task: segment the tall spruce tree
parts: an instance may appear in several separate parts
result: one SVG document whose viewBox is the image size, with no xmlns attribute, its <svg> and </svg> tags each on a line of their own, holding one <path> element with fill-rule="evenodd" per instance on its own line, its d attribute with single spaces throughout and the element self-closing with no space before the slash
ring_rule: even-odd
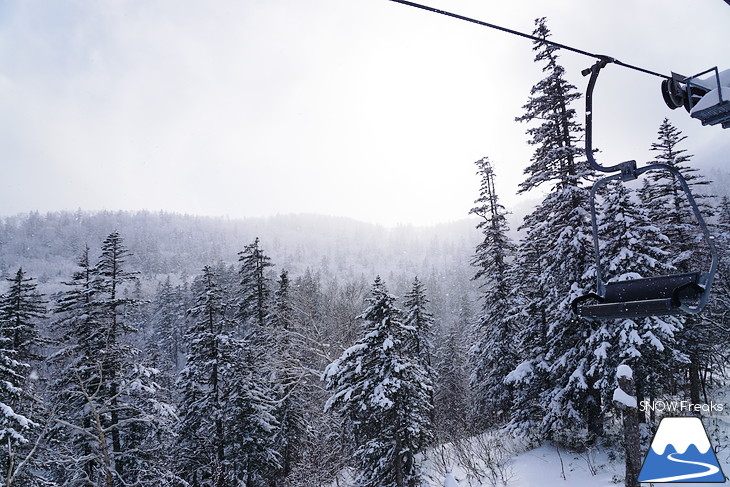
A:
<svg viewBox="0 0 730 487">
<path fill-rule="evenodd" d="M 412 353 L 418 360 L 431 386 L 429 403 L 430 402 L 431 413 L 430 422 L 433 429 L 435 419 L 434 402 L 434 382 L 435 374 L 432 364 L 434 325 L 434 317 L 428 308 L 430 301 L 427 296 L 425 287 L 419 279 L 415 277 L 410 291 L 404 297 L 404 306 L 403 325 L 411 330 L 412 341 L 410 345 L 413 349 Z"/>
<path fill-rule="evenodd" d="M 92 419 L 87 413 L 85 392 L 99 388 L 98 358 L 97 354 L 102 348 L 105 340 L 95 296 L 99 291 L 96 285 L 96 270 L 90 261 L 90 250 L 87 244 L 76 261 L 78 268 L 73 274 L 71 280 L 63 283 L 68 288 L 56 296 L 54 328 L 59 336 L 58 340 L 60 349 L 50 361 L 56 369 L 51 389 L 54 404 L 58 404 L 56 413 L 64 422 L 77 427 L 57 426 L 51 447 L 55 451 L 63 451 L 66 458 L 71 460 L 55 462 L 52 468 L 53 477 L 57 482 L 83 486 L 83 482 L 99 482 L 108 476 L 100 473 L 105 466 L 97 445 L 86 432 L 92 429 Z"/>
<path fill-rule="evenodd" d="M 356 446 L 355 457 L 358 469 L 358 485 L 365 487 L 413 487 L 421 484 L 417 454 L 425 448 L 432 438 L 431 415 L 431 383 L 412 345 L 417 342 L 413 329 L 403 324 L 400 311 L 394 305 L 394 299 L 389 293 L 379 276 L 373 285 L 370 305 L 363 315 L 363 334 L 356 344 L 345 351 L 341 357 L 326 367 L 323 378 L 333 394 L 325 405 L 326 410 L 336 409 L 350 421 Z"/>
<path fill-rule="evenodd" d="M 290 329 L 292 325 L 292 321 L 294 317 L 294 313 L 291 295 L 291 285 L 288 271 L 283 269 L 277 282 L 277 287 L 274 293 L 274 299 L 271 319 L 274 327 L 286 330 Z"/>
<path fill-rule="evenodd" d="M 588 219 L 588 191 L 585 186 L 592 174 L 586 162 L 580 159 L 581 151 L 577 144 L 581 128 L 575 120 L 576 113 L 569 105 L 581 96 L 565 78 L 563 68 L 558 63 L 557 47 L 535 40 L 536 61 L 544 63 L 543 71 L 548 75 L 533 87 L 524 114 L 516 120 L 536 124 L 526 131 L 533 138 L 528 142 L 535 147 L 531 163 L 525 170 L 526 178 L 520 185 L 521 192 L 547 186 L 551 191 L 533 213 L 525 218 L 526 235 L 520 245 L 521 263 L 531 268 L 521 269 L 519 287 L 532 290 L 526 296 L 525 308 L 539 311 L 536 316 L 523 322 L 521 333 L 522 337 L 523 361 L 510 376 L 510 382 L 521 387 L 515 400 L 517 407 L 512 415 L 512 425 L 519 429 L 531 428 L 536 419 L 540 419 L 544 436 L 571 442 L 574 435 L 587 430 L 590 436 L 600 435 L 602 431 L 600 393 L 595 386 L 598 379 L 587 366 L 592 352 L 584 341 L 590 330 L 590 324 L 573 316 L 570 305 L 573 299 L 590 288 L 592 244 L 591 232 Z M 536 19 L 535 36 L 545 40 L 549 35 L 545 18 Z M 541 412 L 532 408 L 534 393 L 538 393 Z M 536 342 L 530 338 L 536 334 L 544 334 Z M 542 340 L 544 346 L 535 347 Z"/>
<path fill-rule="evenodd" d="M 190 485 L 222 487 L 232 482 L 233 476 L 230 471 L 230 460 L 226 456 L 230 433 L 224 412 L 226 375 L 233 372 L 236 365 L 223 360 L 229 356 L 223 353 L 223 347 L 229 346 L 232 340 L 230 326 L 226 326 L 225 298 L 212 268 L 205 266 L 201 277 L 194 282 L 195 303 L 188 312 L 194 320 L 186 336 L 188 350 L 186 364 L 178 380 L 180 396 L 180 416 L 178 436 L 178 472 Z"/>
<path fill-rule="evenodd" d="M 670 238 L 669 255 L 666 261 L 678 273 L 709 269 L 709 250 L 702 244 L 703 237 L 691 211 L 688 198 L 674 174 L 664 171 L 651 171 L 649 179 L 649 183 L 642 188 L 642 200 L 649 209 L 651 220 Z M 674 167 L 680 171 L 687 183 L 703 215 L 707 219 L 713 215 L 714 209 L 710 202 L 712 197 L 706 193 L 711 181 L 703 177 L 699 170 L 690 166 L 692 155 L 680 146 L 686 139 L 682 132 L 672 125 L 668 119 L 664 119 L 659 128 L 656 141 L 651 144 L 650 149 L 657 154 L 654 162 Z M 686 368 L 690 399 L 695 403 L 700 403 L 705 373 L 709 364 L 712 360 L 712 344 L 714 340 L 714 328 L 699 315 L 682 317 L 683 326 L 677 337 L 679 348 L 688 356 L 690 361 Z"/>
<path fill-rule="evenodd" d="M 274 406 L 267 377 L 263 377 L 252 365 L 261 351 L 240 335 L 238 329 L 236 300 L 231 297 L 220 283 L 226 280 L 211 267 L 206 265 L 202 275 L 193 282 L 194 306 L 188 311 L 192 318 L 192 324 L 186 336 L 188 351 L 186 365 L 177 380 L 181 398 L 180 407 L 178 472 L 190 485 L 218 487 L 241 484 L 249 487 L 267 485 L 278 465 L 278 456 L 272 445 L 277 425 L 272 413 Z"/>
<path fill-rule="evenodd" d="M 123 433 L 120 424 L 125 414 L 125 405 L 119 400 L 125 373 L 125 366 L 131 363 L 136 351 L 123 340 L 124 335 L 136 331 L 124 319 L 124 307 L 137 305 L 136 301 L 122 297 L 122 288 L 126 283 L 136 281 L 136 274 L 127 271 L 124 265 L 130 254 L 118 232 L 113 232 L 106 237 L 102 244 L 100 257 L 96 266 L 97 278 L 96 285 L 99 289 L 97 305 L 100 309 L 101 324 L 105 333 L 105 344 L 98 352 L 101 359 L 100 364 L 101 383 L 104 390 L 101 394 L 108 401 L 112 450 L 115 458 L 115 470 L 120 477 L 124 477 L 127 462 L 124 458 Z"/>
<path fill-rule="evenodd" d="M 243 345 L 232 359 L 237 361 L 235 373 L 231 376 L 227 407 L 225 413 L 230 422 L 230 432 L 233 442 L 231 453 L 234 460 L 236 476 L 244 487 L 257 487 L 277 484 L 281 470 L 281 457 L 276 443 L 279 421 L 274 414 L 281 398 L 277 397 L 270 377 L 261 373 L 260 359 L 261 351 L 249 342 Z"/>
<path fill-rule="evenodd" d="M 12 347 L 17 351 L 16 358 L 21 361 L 26 362 L 37 361 L 41 359 L 38 348 L 48 341 L 41 337 L 38 327 L 39 322 L 46 318 L 46 302 L 42 295 L 38 293 L 34 279 L 27 277 L 22 268 L 17 271 L 14 277 L 8 280 L 10 285 L 8 291 L 0 297 L 0 323 L 2 323 L 2 335 L 12 340 Z"/>
<path fill-rule="evenodd" d="M 718 203 L 716 211 L 717 219 L 715 230 L 717 251 L 719 255 L 719 261 L 718 268 L 710 298 L 709 318 L 705 315 L 709 325 L 714 328 L 714 337 L 712 351 L 709 355 L 711 370 L 721 370 L 727 362 L 727 344 L 730 337 L 730 329 L 727 325 L 730 308 L 730 198 L 723 196 Z"/>
<path fill-rule="evenodd" d="M 267 275 L 267 269 L 273 266 L 269 258 L 261 248 L 258 236 L 254 242 L 246 246 L 239 254 L 240 269 L 239 273 L 241 280 L 240 315 L 244 326 L 255 325 L 261 327 L 266 327 L 269 316 L 270 298 L 271 293 L 270 284 L 270 279 Z"/>
<path fill-rule="evenodd" d="M 434 316 L 428 309 L 429 300 L 426 294 L 426 289 L 418 277 L 414 277 L 411 289 L 405 296 L 404 303 L 404 325 L 413 329 L 414 341 L 413 346 L 416 355 L 419 359 L 424 370 L 430 375 L 432 375 L 432 365 Z"/>
<path fill-rule="evenodd" d="M 46 341 L 40 334 L 38 326 L 45 317 L 46 311 L 44 297 L 38 293 L 36 283 L 20 268 L 14 277 L 8 280 L 10 285 L 8 291 L 0 297 L 0 483 L 9 487 L 13 485 L 37 485 L 35 475 L 28 469 L 41 424 L 45 422 L 36 399 L 31 374 L 37 375 L 38 362 L 41 358 L 40 348 Z"/>
<path fill-rule="evenodd" d="M 648 173 L 649 184 L 645 187 L 642 197 L 649 210 L 652 221 L 659 226 L 670 239 L 672 250 L 672 254 L 668 263 L 676 267 L 679 272 L 685 272 L 692 269 L 697 262 L 698 231 L 687 196 L 674 175 L 665 171 L 653 171 Z M 709 218 L 714 212 L 711 197 L 707 192 L 711 182 L 704 177 L 697 168 L 691 167 L 690 163 L 693 156 L 680 146 L 688 138 L 665 117 L 657 133 L 657 140 L 651 144 L 650 150 L 656 153 L 656 159 L 650 163 L 664 164 L 675 168 L 681 172 L 704 216 Z"/>
<path fill-rule="evenodd" d="M 548 310 L 555 296 L 548 292 L 548 283 L 543 280 L 546 264 L 544 257 L 549 241 L 541 224 L 543 218 L 548 218 L 543 213 L 544 207 L 539 207 L 531 214 L 527 215 L 521 229 L 530 229 L 529 237 L 521 240 L 513 266 L 515 270 L 514 281 L 519 287 L 514 302 L 522 311 L 515 315 L 518 325 L 515 343 L 521 362 L 505 377 L 505 383 L 511 386 L 515 400 L 510 416 L 508 429 L 518 436 L 526 439 L 537 445 L 544 437 L 542 422 L 545 415 L 545 405 L 543 395 L 551 382 L 550 375 L 550 363 L 548 359 L 549 325 L 549 317 Z"/>
<path fill-rule="evenodd" d="M 55 447 L 62 453 L 53 459 L 52 478 L 63 485 L 116 487 L 122 485 L 153 485 L 170 476 L 165 438 L 169 440 L 173 409 L 161 397 L 161 388 L 156 379 L 157 370 L 144 365 L 140 352 L 126 341 L 126 335 L 134 330 L 124 322 L 125 309 L 135 304 L 134 300 L 122 297 L 125 284 L 135 277 L 124 269 L 125 258 L 130 255 L 116 231 L 105 239 L 98 265 L 89 264 L 89 252 L 87 247 L 78 262 L 80 270 L 75 272 L 67 290 L 57 297 L 57 328 L 61 334 L 61 349 L 56 358 L 59 370 L 53 386 L 55 421 L 60 426 L 55 437 Z"/>
<path fill-rule="evenodd" d="M 275 346 L 276 378 L 274 389 L 278 403 L 274 413 L 279 425 L 274 441 L 275 446 L 280 458 L 280 468 L 275 474 L 276 485 L 288 485 L 287 480 L 296 464 L 301 457 L 305 442 L 310 429 L 306 417 L 308 410 L 304 393 L 304 382 L 309 374 L 300 359 L 293 325 L 294 313 L 290 290 L 290 283 L 287 270 L 282 270 L 274 294 L 274 300 L 270 319 Z"/>
<path fill-rule="evenodd" d="M 517 366 L 518 358 L 513 342 L 516 331 L 512 278 L 509 262 L 515 251 L 515 246 L 507 234 L 509 230 L 503 206 L 499 203 L 494 182 L 495 175 L 490 160 L 486 157 L 476 161 L 477 174 L 480 178 L 480 189 L 479 196 L 470 212 L 480 218 L 477 228 L 483 233 L 483 240 L 478 245 L 471 264 L 478 269 L 473 279 L 478 281 L 482 290 L 482 309 L 474 324 L 473 336 L 475 340 L 470 352 L 472 366 L 471 383 L 473 394 L 472 423 L 478 430 L 502 422 L 509 418 L 513 402 L 511 386 L 503 380 Z"/>
<path fill-rule="evenodd" d="M 280 455 L 276 448 L 276 437 L 279 431 L 279 420 L 273 415 L 283 396 L 277 396 L 277 392 L 286 389 L 280 382 L 285 375 L 278 367 L 275 339 L 271 282 L 268 271 L 273 265 L 257 238 L 239 253 L 239 269 L 240 285 L 237 290 L 239 308 L 238 325 L 243 334 L 244 343 L 238 372 L 232 379 L 238 384 L 233 416 L 237 418 L 236 429 L 238 437 L 242 440 L 236 447 L 242 463 L 242 475 L 248 487 L 259 485 L 263 482 L 275 483 L 281 474 Z"/>
<path fill-rule="evenodd" d="M 185 324 L 186 304 L 188 300 L 186 286 L 181 285 L 173 286 L 169 277 L 164 281 L 160 283 L 155 296 L 151 303 L 150 327 L 148 348 L 150 354 L 157 362 L 160 369 L 166 374 L 173 377 L 182 369 L 185 351 L 183 336 L 185 332 Z"/>
</svg>

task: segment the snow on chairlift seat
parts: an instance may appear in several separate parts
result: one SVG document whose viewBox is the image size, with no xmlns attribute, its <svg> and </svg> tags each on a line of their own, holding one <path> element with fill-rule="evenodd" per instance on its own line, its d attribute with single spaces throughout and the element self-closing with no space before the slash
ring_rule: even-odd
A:
<svg viewBox="0 0 730 487">
<path fill-rule="evenodd" d="M 606 284 L 604 296 L 592 293 L 577 299 L 573 304 L 576 314 L 583 317 L 608 319 L 615 318 L 637 318 L 656 315 L 669 315 L 684 314 L 681 305 L 697 301 L 704 290 L 699 283 L 702 275 L 698 272 L 687 273 L 610 282 Z M 594 304 L 582 304 L 591 299 L 598 302 Z"/>
<path fill-rule="evenodd" d="M 709 90 L 690 110 L 691 117 L 699 119 L 703 125 L 711 125 L 722 124 L 722 128 L 730 128 L 730 69 L 722 71 L 718 74 L 714 73 L 707 77 L 702 79 L 696 79 L 690 78 L 688 82 L 690 86 L 700 86 Z"/>
</svg>

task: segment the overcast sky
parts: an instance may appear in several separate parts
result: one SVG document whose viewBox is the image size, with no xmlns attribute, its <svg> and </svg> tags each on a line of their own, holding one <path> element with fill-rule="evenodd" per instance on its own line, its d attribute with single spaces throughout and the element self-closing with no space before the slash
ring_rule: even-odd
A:
<svg viewBox="0 0 730 487">
<path fill-rule="evenodd" d="M 0 137 L 2 177 L 0 216 L 30 211 L 143 209 L 236 217 L 253 217 L 302 212 L 339 215 L 382 224 L 430 224 L 464 218 L 477 195 L 474 161 L 489 155 L 496 169 L 501 200 L 508 207 L 525 199 L 513 196 L 531 155 L 524 124 L 514 122 L 542 71 L 534 62 L 531 41 L 383 0 L 166 0 L 90 1 L 4 0 L 0 2 Z M 553 40 L 668 74 L 671 70 L 687 75 L 715 66 L 730 68 L 730 7 L 722 0 L 519 0 L 422 0 L 429 5 L 531 33 L 536 17 L 547 16 Z M 668 111 L 659 92 L 659 79 L 611 65 L 603 71 L 596 93 L 596 142 L 603 162 L 649 158 L 648 149 L 664 116 L 688 135 L 687 145 L 699 166 L 729 167 L 730 130 L 702 126 L 681 110 Z M 586 81 L 579 73 L 594 60 L 564 51 L 560 57 L 570 80 L 583 93 Z"/>
</svg>

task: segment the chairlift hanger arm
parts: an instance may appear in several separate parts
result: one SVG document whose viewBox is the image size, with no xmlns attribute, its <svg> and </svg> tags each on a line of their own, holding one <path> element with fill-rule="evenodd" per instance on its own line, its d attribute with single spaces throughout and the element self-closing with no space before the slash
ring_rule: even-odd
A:
<svg viewBox="0 0 730 487">
<path fill-rule="evenodd" d="M 582 71 L 583 76 L 590 74 L 590 76 L 585 97 L 585 153 L 591 168 L 598 171 L 609 173 L 620 171 L 624 181 L 634 179 L 636 179 L 636 161 L 633 160 L 624 162 L 611 166 L 604 166 L 595 161 L 592 137 L 593 113 L 593 93 L 597 79 L 601 69 L 610 63 L 615 63 L 615 59 L 605 56 L 600 59 L 590 68 Z"/>
</svg>

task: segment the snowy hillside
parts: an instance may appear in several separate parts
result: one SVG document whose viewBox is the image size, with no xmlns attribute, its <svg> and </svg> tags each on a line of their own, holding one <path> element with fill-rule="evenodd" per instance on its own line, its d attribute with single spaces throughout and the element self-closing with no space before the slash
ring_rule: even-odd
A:
<svg viewBox="0 0 730 487">
<path fill-rule="evenodd" d="M 536 448 L 525 449 L 515 442 L 502 440 L 506 436 L 500 432 L 471 439 L 459 445 L 445 445 L 429 451 L 425 465 L 425 473 L 428 487 L 611 487 L 624 484 L 624 467 L 622 453 L 614 448 L 601 447 L 579 452 L 570 451 L 553 443 L 548 442 Z M 730 473 L 730 414 L 703 418 L 704 425 L 712 437 L 712 442 L 718 452 L 717 457 L 723 472 Z M 717 483 L 672 483 L 678 486 L 713 486 Z"/>
<path fill-rule="evenodd" d="M 424 469 L 428 487 L 611 487 L 624 484 L 624 468 L 623 453 L 619 447 L 597 447 L 578 452 L 568 450 L 551 442 L 547 442 L 535 448 L 526 448 L 517 441 L 505 439 L 510 436 L 500 430 L 452 444 L 443 445 L 429 451 Z M 730 474 L 730 410 L 726 409 L 721 413 L 702 417 L 702 421 L 708 433 L 722 471 L 726 476 Z M 726 387 L 713 391 L 718 403 L 728 404 L 730 397 L 730 388 Z M 670 485 L 694 487 L 719 485 L 716 483 L 680 483 Z M 648 450 L 651 437 L 645 439 L 642 455 Z M 704 444 L 706 440 L 700 437 L 696 442 Z M 653 485 L 646 482 L 643 486 Z"/>
<path fill-rule="evenodd" d="M 471 272 L 468 262 L 478 237 L 473 221 L 467 219 L 430 227 L 401 226 L 388 228 L 346 218 L 307 214 L 281 215 L 269 218 L 234 219 L 196 216 L 159 212 L 78 212 L 34 213 L 0 218 L 0 278 L 7 278 L 20 267 L 39 280 L 42 285 L 65 279 L 74 270 L 74 262 L 80 250 L 87 244 L 93 250 L 106 235 L 115 231 L 122 235 L 131 252 L 130 265 L 142 273 L 142 279 L 170 275 L 184 278 L 198 274 L 204 265 L 220 261 L 232 263 L 243 246 L 258 236 L 279 267 L 300 275 L 307 268 L 337 273 L 350 277 L 364 274 L 369 279 L 377 274 L 414 273 L 424 275 L 433 269 L 454 268 L 455 262 L 462 271 Z"/>
<path fill-rule="evenodd" d="M 565 451 L 553 444 L 547 444 L 512 456 L 504 463 L 503 471 L 506 482 L 502 483 L 499 476 L 497 482 L 493 482 L 489 475 L 482 479 L 476 479 L 468 474 L 466 470 L 457 465 L 454 466 L 453 475 L 455 482 L 450 485 L 445 483 L 446 475 L 431 473 L 432 480 L 428 483 L 429 487 L 457 486 L 464 487 L 494 487 L 498 486 L 521 487 L 611 487 L 623 484 L 623 460 L 614 458 L 607 450 L 579 453 Z M 730 471 L 730 453 L 726 449 L 723 454 L 717 455 L 724 472 Z M 717 483 L 672 483 L 677 486 L 713 486 Z M 730 424 L 725 422 L 724 426 L 730 428 Z"/>
<path fill-rule="evenodd" d="M 597 448 L 579 452 L 573 452 L 549 442 L 535 448 L 525 449 L 519 442 L 503 440 L 508 436 L 500 432 L 482 435 L 456 444 L 446 444 L 429 451 L 424 466 L 425 485 L 429 487 L 612 487 L 624 484 L 624 469 L 622 453 L 614 448 Z M 712 443 L 718 451 L 717 458 L 724 473 L 730 472 L 730 414 L 702 418 L 705 426 L 712 436 Z M 718 483 L 672 483 L 672 485 L 690 487 L 714 486 Z M 339 487 L 352 487 L 348 475 L 343 475 Z"/>
</svg>

